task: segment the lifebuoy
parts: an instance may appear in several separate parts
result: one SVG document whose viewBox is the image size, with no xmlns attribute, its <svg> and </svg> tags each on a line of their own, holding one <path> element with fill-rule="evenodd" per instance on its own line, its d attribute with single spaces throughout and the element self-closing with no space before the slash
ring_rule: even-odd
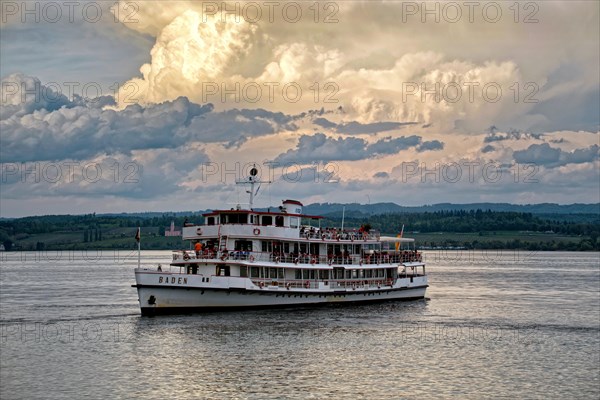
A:
<svg viewBox="0 0 600 400">
<path fill-rule="evenodd" d="M 250 263 L 251 262 L 254 262 L 255 261 L 255 257 L 251 255 L 249 258 Z"/>
<path fill-rule="evenodd" d="M 255 228 L 253 231 L 253 234 L 256 235 L 260 235 L 261 232 L 259 228 Z"/>
<path fill-rule="evenodd" d="M 314 265 L 315 263 L 316 265 L 316 258 L 314 257 L 312 257 L 310 263 Z"/>
<path fill-rule="evenodd" d="M 294 264 L 296 264 L 297 266 L 299 259 L 296 257 L 294 260 Z"/>
<path fill-rule="evenodd" d="M 199 235 L 202 235 L 202 230 L 201 228 L 197 228 L 196 232 L 198 236 Z"/>
<path fill-rule="evenodd" d="M 333 259 L 329 259 L 328 262 L 329 265 L 331 266 L 333 263 Z"/>
<path fill-rule="evenodd" d="M 311 282 L 307 281 L 305 283 L 305 288 L 308 288 L 306 289 L 310 288 L 310 283 Z"/>
<path fill-rule="evenodd" d="M 278 263 L 280 261 L 280 257 L 278 256 L 276 257 L 275 258 L 275 263 Z"/>
<path fill-rule="evenodd" d="M 287 284 L 286 282 L 286 289 L 289 290 L 291 286 L 292 285 L 288 282 Z"/>
<path fill-rule="evenodd" d="M 225 261 L 228 257 L 228 255 L 226 254 L 224 254 L 219 258 L 223 261 Z"/>
</svg>

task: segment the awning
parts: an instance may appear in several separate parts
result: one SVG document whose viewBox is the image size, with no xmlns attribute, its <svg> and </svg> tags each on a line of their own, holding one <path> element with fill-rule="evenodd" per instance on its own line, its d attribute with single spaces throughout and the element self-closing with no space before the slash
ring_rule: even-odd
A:
<svg viewBox="0 0 600 400">
<path fill-rule="evenodd" d="M 413 241 L 416 239 L 410 238 L 403 238 L 387 236 L 381 236 L 380 239 L 380 241 L 384 242 L 405 243 L 415 242 Z"/>
</svg>

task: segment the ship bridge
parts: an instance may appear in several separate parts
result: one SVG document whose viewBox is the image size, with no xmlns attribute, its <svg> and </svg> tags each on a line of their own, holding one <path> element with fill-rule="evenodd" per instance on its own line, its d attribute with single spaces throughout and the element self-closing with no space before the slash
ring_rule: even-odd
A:
<svg viewBox="0 0 600 400">
<path fill-rule="evenodd" d="M 288 239 L 299 239 L 302 218 L 317 220 L 321 219 L 321 216 L 317 216 L 302 214 L 302 203 L 294 200 L 284 200 L 282 206 L 276 211 L 260 211 L 240 209 L 218 210 L 203 214 L 205 220 L 203 225 L 187 226 L 183 228 L 183 240 L 196 240 L 223 236 L 234 237 L 252 237 Z"/>
</svg>

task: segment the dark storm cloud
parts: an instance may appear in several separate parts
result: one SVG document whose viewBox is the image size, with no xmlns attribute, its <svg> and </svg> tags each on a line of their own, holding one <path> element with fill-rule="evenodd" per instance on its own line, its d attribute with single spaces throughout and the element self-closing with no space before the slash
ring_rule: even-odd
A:
<svg viewBox="0 0 600 400">
<path fill-rule="evenodd" d="M 496 126 L 490 126 L 488 135 L 484 138 L 484 142 L 487 143 L 502 141 L 510 140 L 533 139 L 539 139 L 544 135 L 540 134 L 535 134 L 527 132 L 523 132 L 518 130 L 511 130 L 505 133 L 506 134 L 498 133 Z"/>
<path fill-rule="evenodd" d="M 123 111 L 103 108 L 114 104 L 114 99 L 109 96 L 99 97 L 91 101 L 75 95 L 72 100 L 48 87 L 41 85 L 39 79 L 20 75 L 11 75 L 2 81 L 3 87 L 0 127 L 2 131 L 2 145 L 0 156 L 3 162 L 19 162 L 68 159 L 81 160 L 100 154 L 126 154 L 134 150 L 167 148 L 171 149 L 197 142 L 206 143 L 224 143 L 227 148 L 238 147 L 252 137 L 271 134 L 283 130 L 293 131 L 297 129 L 294 123 L 297 117 L 261 109 L 251 110 L 230 110 L 214 113 L 212 104 L 200 105 L 190 102 L 186 97 L 180 97 L 172 101 L 144 106 L 137 104 L 128 106 Z"/>
<path fill-rule="evenodd" d="M 395 138 L 387 137 L 370 144 L 364 139 L 351 137 L 347 138 L 331 138 L 322 133 L 318 133 L 314 135 L 302 135 L 294 149 L 290 149 L 285 153 L 280 154 L 274 161 L 279 162 L 288 162 L 309 163 L 315 161 L 352 161 L 377 157 L 378 156 L 394 154 L 407 149 L 414 148 L 418 151 L 424 151 L 443 147 L 443 143 L 437 141 L 427 142 L 423 142 L 421 136 L 411 135 L 413 136 Z M 420 149 L 421 145 L 425 148 Z"/>
<path fill-rule="evenodd" d="M 313 123 L 326 129 L 334 129 L 336 132 L 344 134 L 371 134 L 393 130 L 400 129 L 404 126 L 409 125 L 413 125 L 416 123 L 408 122 L 380 122 L 364 124 L 354 121 L 347 123 L 337 124 L 330 121 L 325 118 L 315 118 Z"/>
<path fill-rule="evenodd" d="M 599 157 L 600 146 L 596 145 L 581 149 L 577 149 L 571 152 L 565 151 L 561 149 L 552 147 L 546 143 L 541 144 L 532 144 L 527 149 L 513 152 L 514 160 L 518 163 L 529 163 L 551 167 L 556 167 L 571 164 L 578 164 L 596 161 Z"/>
</svg>

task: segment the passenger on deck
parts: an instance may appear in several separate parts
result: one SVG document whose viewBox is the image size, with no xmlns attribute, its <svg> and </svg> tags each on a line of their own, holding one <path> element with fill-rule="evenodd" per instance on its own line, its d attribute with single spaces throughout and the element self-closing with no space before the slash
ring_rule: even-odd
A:
<svg viewBox="0 0 600 400">
<path fill-rule="evenodd" d="M 199 258 L 201 254 L 202 250 L 202 244 L 199 242 L 198 241 L 195 245 L 194 250 L 195 248 L 196 257 Z"/>
</svg>

